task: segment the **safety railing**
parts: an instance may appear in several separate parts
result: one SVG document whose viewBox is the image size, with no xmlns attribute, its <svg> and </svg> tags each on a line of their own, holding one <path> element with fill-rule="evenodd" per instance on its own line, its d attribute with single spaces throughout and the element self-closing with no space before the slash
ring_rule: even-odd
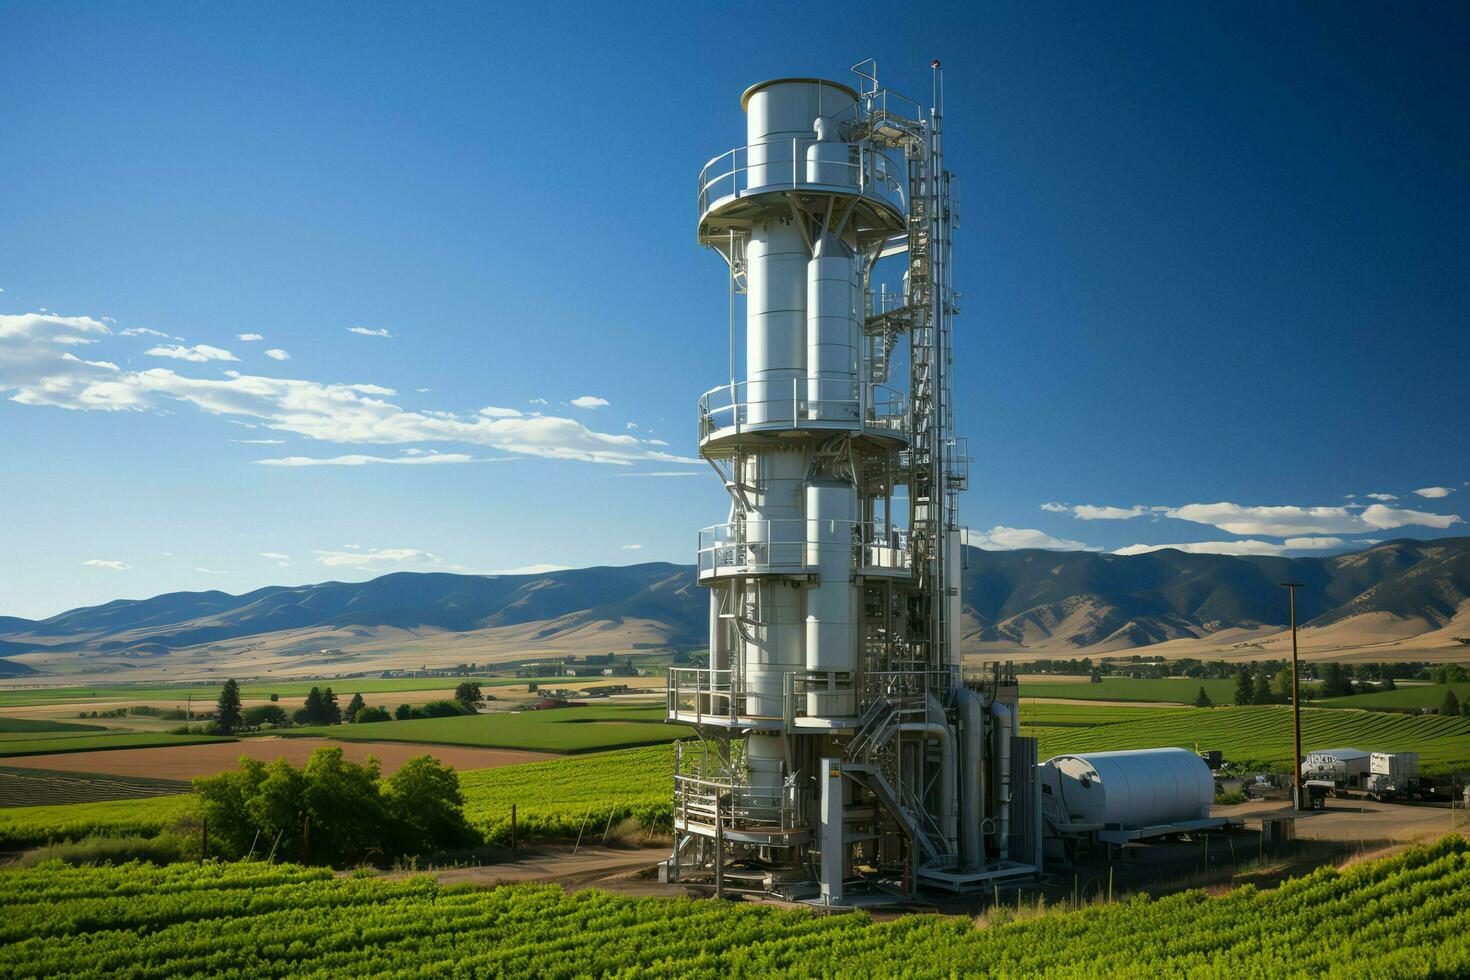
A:
<svg viewBox="0 0 1470 980">
<path fill-rule="evenodd" d="M 715 202 L 752 193 L 781 189 L 818 188 L 856 191 L 862 196 L 877 199 L 906 214 L 906 172 L 902 164 L 891 160 L 887 153 L 864 144 L 820 141 L 813 137 L 800 137 L 737 147 L 711 159 L 700 171 L 697 192 L 698 212 L 703 217 Z"/>
<path fill-rule="evenodd" d="M 802 798 L 793 780 L 789 785 L 778 772 L 760 773 L 738 763 L 730 766 L 712 765 L 709 759 L 684 750 L 684 743 L 676 743 L 674 803 L 676 821 L 687 830 L 693 824 L 712 828 L 718 826 L 728 833 L 780 834 L 808 830 Z M 753 779 L 756 775 L 772 780 L 773 785 L 758 785 Z"/>
<path fill-rule="evenodd" d="M 698 725 L 707 720 L 734 724 L 739 717 L 740 702 L 744 693 L 738 690 L 734 671 L 725 669 L 687 668 L 669 668 L 666 693 L 668 718 L 692 718 Z"/>
<path fill-rule="evenodd" d="M 735 433 L 787 428 L 857 426 L 895 436 L 907 435 L 909 427 L 909 401 L 905 394 L 886 384 L 857 381 L 811 380 L 803 376 L 783 380 L 743 382 L 720 386 L 703 393 L 698 402 L 698 429 L 701 443 L 716 433 L 731 431 Z M 814 386 L 822 397 L 811 397 Z"/>
<path fill-rule="evenodd" d="M 700 577 L 736 574 L 798 574 L 817 571 L 824 549 L 851 548 L 851 566 L 861 574 L 908 573 L 913 565 L 909 530 L 874 522 L 792 519 L 747 519 L 706 527 L 699 531 L 698 570 Z"/>
</svg>

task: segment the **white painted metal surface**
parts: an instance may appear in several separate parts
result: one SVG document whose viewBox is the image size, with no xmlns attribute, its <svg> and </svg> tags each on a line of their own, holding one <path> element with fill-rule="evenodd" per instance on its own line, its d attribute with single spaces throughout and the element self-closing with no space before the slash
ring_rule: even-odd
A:
<svg viewBox="0 0 1470 980">
<path fill-rule="evenodd" d="M 1159 748 L 1137 750 L 1061 755 L 1042 763 L 1056 773 L 1045 781 L 1054 788 L 1067 820 L 1073 824 L 1101 827 L 1143 828 L 1209 818 L 1215 785 L 1207 764 L 1196 754 L 1180 748 Z"/>
</svg>

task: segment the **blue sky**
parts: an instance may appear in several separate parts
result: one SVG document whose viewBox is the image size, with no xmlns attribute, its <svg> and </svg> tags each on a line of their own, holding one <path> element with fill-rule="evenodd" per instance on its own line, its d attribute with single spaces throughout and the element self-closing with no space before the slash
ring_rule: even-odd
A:
<svg viewBox="0 0 1470 980">
<path fill-rule="evenodd" d="M 1470 158 L 1467 8 L 1455 5 L 934 5 L 901 17 L 891 5 L 789 5 L 751 34 L 749 5 L 0 4 L 0 496 L 0 614 L 36 616 L 119 597 L 367 577 L 390 570 L 473 570 L 692 560 L 697 527 L 724 519 L 723 491 L 694 457 L 694 401 L 725 374 L 724 266 L 694 243 L 694 178 L 704 161 L 744 140 L 739 92 L 765 77 L 804 73 L 845 79 L 848 64 L 873 55 L 888 86 L 925 96 L 931 57 L 946 64 L 948 161 L 963 183 L 958 255 L 958 423 L 977 459 L 962 507 L 975 543 L 1128 549 L 1180 543 L 1220 551 L 1319 554 L 1368 540 L 1464 533 L 1470 454 L 1465 368 L 1470 362 Z"/>
</svg>

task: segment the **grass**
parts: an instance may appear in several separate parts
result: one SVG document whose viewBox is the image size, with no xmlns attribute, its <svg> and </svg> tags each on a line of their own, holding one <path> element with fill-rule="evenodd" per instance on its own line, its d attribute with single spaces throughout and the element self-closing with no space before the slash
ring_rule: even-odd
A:
<svg viewBox="0 0 1470 980">
<path fill-rule="evenodd" d="M 1107 700 L 1193 704 L 1202 685 L 1215 704 L 1230 703 L 1234 698 L 1235 684 L 1234 679 L 1208 679 L 1174 678 L 1150 679 L 1108 677 L 1096 683 L 1071 681 L 1028 681 L 1020 686 L 1022 697 L 1039 697 L 1087 700 Z"/>
<path fill-rule="evenodd" d="M 246 681 L 241 684 L 241 697 L 246 700 L 266 700 L 274 693 L 282 698 L 303 698 L 312 687 L 331 688 L 345 702 L 353 693 L 374 694 L 428 690 L 451 690 L 465 680 L 477 681 L 483 688 L 523 685 L 531 683 L 580 689 L 594 682 L 618 682 L 619 678 L 582 678 L 560 677 L 523 678 L 497 677 L 391 678 L 340 678 L 270 681 Z M 222 683 L 217 684 L 153 685 L 146 684 L 0 690 L 0 707 L 17 707 L 77 702 L 129 700 L 148 701 L 183 701 L 190 698 L 197 702 L 211 702 L 217 699 Z"/>
<path fill-rule="evenodd" d="M 94 733 L 61 732 L 29 735 L 24 733 L 0 736 L 0 757 L 136 748 L 183 746 L 221 741 L 235 741 L 233 738 L 141 732 L 108 732 Z"/>
<path fill-rule="evenodd" d="M 1413 709 L 1422 708 L 1438 709 L 1443 703 L 1446 693 L 1452 690 L 1462 705 L 1470 698 L 1470 683 L 1438 684 L 1403 686 L 1391 691 L 1379 691 L 1321 700 L 1314 703 L 1322 706 L 1371 709 L 1380 708 Z"/>
<path fill-rule="evenodd" d="M 1038 737 L 1041 760 L 1063 753 L 1174 746 L 1196 751 L 1220 749 L 1229 760 L 1245 767 L 1289 771 L 1292 748 L 1292 715 L 1288 706 L 1251 706 L 1159 712 L 1159 716 L 1081 727 L 1022 725 L 1021 734 Z M 1306 707 L 1302 712 L 1303 751 L 1349 746 L 1368 751 L 1419 751 L 1421 770 L 1429 775 L 1470 767 L 1470 719 Z"/>
<path fill-rule="evenodd" d="M 345 726 L 317 726 L 274 730 L 270 734 L 291 737 L 322 737 L 350 741 L 386 741 L 530 750 L 563 753 L 578 753 L 669 742 L 690 735 L 688 727 L 664 724 L 664 706 L 600 705 L 587 707 L 515 712 L 488 712 L 471 716 L 368 723 Z"/>
<path fill-rule="evenodd" d="M 33 719 L 0 717 L 0 734 L 84 731 L 97 732 L 106 730 L 105 726 L 62 722 L 45 719 Z"/>
</svg>

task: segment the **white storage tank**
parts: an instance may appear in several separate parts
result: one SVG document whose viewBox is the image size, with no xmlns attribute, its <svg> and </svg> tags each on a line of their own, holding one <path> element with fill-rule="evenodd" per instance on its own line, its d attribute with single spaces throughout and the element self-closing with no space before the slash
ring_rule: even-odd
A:
<svg viewBox="0 0 1470 980">
<path fill-rule="evenodd" d="M 1214 795 L 1214 780 L 1206 762 L 1195 753 L 1179 748 L 1140 749 L 1056 756 L 1042 764 L 1055 772 L 1043 781 L 1060 797 L 1056 801 L 1071 824 L 1131 828 L 1150 827 L 1208 818 Z"/>
</svg>

